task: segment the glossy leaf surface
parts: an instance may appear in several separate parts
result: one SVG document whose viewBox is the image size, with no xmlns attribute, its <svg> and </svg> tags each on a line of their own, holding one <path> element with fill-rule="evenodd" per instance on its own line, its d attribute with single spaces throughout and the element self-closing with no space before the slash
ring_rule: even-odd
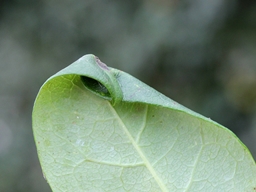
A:
<svg viewBox="0 0 256 192">
<path fill-rule="evenodd" d="M 256 183 L 256 169 L 255 162 L 248 150 L 232 132 L 217 123 L 190 110 L 171 100 L 127 73 L 108 67 L 93 55 L 86 55 L 77 61 L 48 79 L 41 88 L 36 99 L 33 111 L 33 131 L 40 161 L 45 177 L 54 192 L 65 191 L 69 192 L 96 191 L 165 191 L 176 191 L 180 192 L 191 191 L 238 191 L 255 191 Z"/>
</svg>

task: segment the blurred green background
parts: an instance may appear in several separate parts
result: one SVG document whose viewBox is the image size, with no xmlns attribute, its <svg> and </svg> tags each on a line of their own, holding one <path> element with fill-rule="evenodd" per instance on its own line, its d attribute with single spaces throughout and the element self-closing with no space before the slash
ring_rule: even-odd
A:
<svg viewBox="0 0 256 192">
<path fill-rule="evenodd" d="M 31 115 L 34 100 L 39 89 L 46 79 L 85 54 L 92 53 L 96 55 L 106 64 L 129 73 L 185 106 L 212 119 L 229 128 L 238 135 L 256 158 L 256 0 L 144 0 L 140 1 L 132 0 L 126 1 L 111 0 L 0 0 L 0 155 L 0 192 L 51 192 L 42 174 L 36 152 L 31 125 Z"/>
</svg>

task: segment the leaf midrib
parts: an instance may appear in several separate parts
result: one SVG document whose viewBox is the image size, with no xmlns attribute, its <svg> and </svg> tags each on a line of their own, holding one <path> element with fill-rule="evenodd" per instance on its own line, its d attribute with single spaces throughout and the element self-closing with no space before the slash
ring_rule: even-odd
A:
<svg viewBox="0 0 256 192">
<path fill-rule="evenodd" d="M 111 102 L 108 102 L 110 109 L 118 121 L 120 125 L 123 129 L 127 135 L 127 136 L 131 142 L 135 149 L 138 153 L 143 161 L 145 165 L 148 169 L 159 186 L 160 188 L 163 192 L 167 192 L 169 191 L 164 184 L 158 175 L 155 170 L 151 165 L 149 161 L 147 159 L 143 152 L 140 148 L 136 141 L 134 140 L 132 136 L 128 130 L 126 126 L 116 111 L 110 103 Z"/>
</svg>

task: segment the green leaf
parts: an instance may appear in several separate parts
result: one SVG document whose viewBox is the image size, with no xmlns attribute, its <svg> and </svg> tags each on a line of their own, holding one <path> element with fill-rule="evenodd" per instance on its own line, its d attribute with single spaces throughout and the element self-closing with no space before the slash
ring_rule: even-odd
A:
<svg viewBox="0 0 256 192">
<path fill-rule="evenodd" d="M 256 191 L 256 169 L 255 162 L 248 150 L 232 132 L 219 124 L 184 107 L 153 89 L 127 73 L 108 67 L 93 55 L 86 55 L 48 79 L 41 88 L 35 102 L 33 112 L 33 130 L 38 153 L 44 175 L 54 192 L 111 191 L 165 191 L 176 191 L 180 192 L 197 191 L 207 192 L 214 191 L 238 191 Z"/>
</svg>

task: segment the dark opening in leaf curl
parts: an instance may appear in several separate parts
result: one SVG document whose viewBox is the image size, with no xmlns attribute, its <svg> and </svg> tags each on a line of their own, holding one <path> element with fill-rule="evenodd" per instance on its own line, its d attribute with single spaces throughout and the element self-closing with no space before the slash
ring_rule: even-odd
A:
<svg viewBox="0 0 256 192">
<path fill-rule="evenodd" d="M 111 96 L 108 90 L 103 84 L 96 80 L 95 79 L 84 76 L 81 76 L 81 79 L 86 88 L 97 95 L 106 99 L 111 100 Z"/>
</svg>

